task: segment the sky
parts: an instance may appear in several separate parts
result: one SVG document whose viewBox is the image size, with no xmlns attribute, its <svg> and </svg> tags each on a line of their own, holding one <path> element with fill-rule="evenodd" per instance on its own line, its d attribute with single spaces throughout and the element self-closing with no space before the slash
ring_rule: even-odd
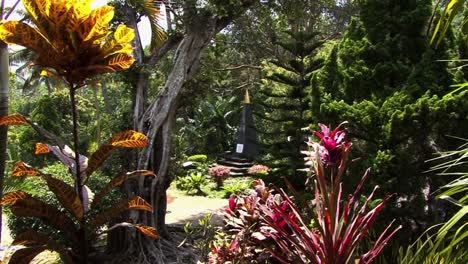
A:
<svg viewBox="0 0 468 264">
<path fill-rule="evenodd" d="M 140 33 L 140 37 L 144 46 L 148 45 L 151 41 L 151 31 L 148 19 L 145 16 L 139 24 L 138 23 L 138 28 Z M 92 7 L 95 8 L 106 4 L 108 0 L 94 0 Z M 7 7 L 11 7 L 16 1 L 17 0 L 6 0 L 5 2 L 5 6 Z M 19 17 L 12 14 L 8 20 L 12 20 L 19 19 Z M 17 7 L 18 8 L 24 9 L 24 8 L 21 1 Z M 163 7 L 161 11 L 165 11 Z M 164 15 L 164 12 L 163 13 L 162 15 Z M 165 19 L 162 20 L 165 21 Z"/>
</svg>

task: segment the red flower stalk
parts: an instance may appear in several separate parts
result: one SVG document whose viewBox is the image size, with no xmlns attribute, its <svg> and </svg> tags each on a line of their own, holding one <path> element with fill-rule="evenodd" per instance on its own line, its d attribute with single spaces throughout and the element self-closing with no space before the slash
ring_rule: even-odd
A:
<svg viewBox="0 0 468 264">
<path fill-rule="evenodd" d="M 348 122 L 343 122 L 332 131 L 330 131 L 330 128 L 325 125 L 320 123 L 318 124 L 321 129 L 322 133 L 315 131 L 314 133 L 321 141 L 321 145 L 320 156 L 326 165 L 332 165 L 338 163 L 342 158 L 342 153 L 344 148 L 349 148 L 351 143 L 344 140 L 346 134 L 345 134 L 344 130 L 340 129 L 342 125 L 346 124 Z"/>
<path fill-rule="evenodd" d="M 312 207 L 288 182 L 288 186 L 294 193 L 296 198 L 302 201 L 309 209 L 309 217 L 313 218 L 313 226 L 306 220 L 291 198 L 281 189 L 276 189 L 284 202 L 261 206 L 263 213 L 259 216 L 263 223 L 261 229 L 264 236 L 273 240 L 276 246 L 268 248 L 272 255 L 279 261 L 283 263 L 308 263 L 345 264 L 358 259 L 363 263 L 372 263 L 381 252 L 385 246 L 401 227 L 392 228 L 392 223 L 387 227 L 368 251 L 360 256 L 356 254 L 356 249 L 373 224 L 386 203 L 392 196 L 387 196 L 374 209 L 369 209 L 367 205 L 371 202 L 378 185 L 362 205 L 359 200 L 359 195 L 364 184 L 369 175 L 369 170 L 367 170 L 353 194 L 348 197 L 347 201 L 342 202 L 342 190 L 341 177 L 346 169 L 346 160 L 351 144 L 345 140 L 345 132 L 339 129 L 343 123 L 332 131 L 326 126 L 319 124 L 323 133 L 314 132 L 321 140 L 320 144 L 315 142 L 307 142 L 314 150 L 305 152 L 308 156 L 306 160 L 316 178 L 315 183 L 315 207 Z"/>
</svg>

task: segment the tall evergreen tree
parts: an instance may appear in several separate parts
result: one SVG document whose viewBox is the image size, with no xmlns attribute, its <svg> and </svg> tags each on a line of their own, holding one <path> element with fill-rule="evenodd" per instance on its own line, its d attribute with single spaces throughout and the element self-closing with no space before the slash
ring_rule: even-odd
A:
<svg viewBox="0 0 468 264">
<path fill-rule="evenodd" d="M 277 172 L 283 176 L 297 176 L 298 170 L 304 167 L 300 151 L 304 147 L 306 138 L 301 128 L 307 127 L 311 123 L 310 103 L 308 96 L 310 92 L 310 84 L 315 71 L 322 66 L 323 60 L 316 58 L 317 52 L 324 42 L 318 39 L 320 35 L 316 32 L 309 32 L 305 30 L 288 30 L 284 39 L 277 42 L 282 51 L 281 55 L 265 64 L 266 76 L 260 89 L 260 95 L 258 99 L 259 110 L 257 114 L 263 122 L 258 126 L 265 154 L 264 162 L 279 170 Z"/>
<path fill-rule="evenodd" d="M 454 77 L 448 72 L 448 64 L 437 60 L 451 57 L 448 44 L 444 43 L 436 50 L 429 46 L 428 37 L 424 35 L 431 12 L 431 0 L 392 1 L 388 0 L 364 0 L 360 2 L 360 16 L 354 19 L 340 43 L 336 46 L 319 76 L 320 90 L 319 112 L 317 118 L 326 123 L 337 123 L 343 120 L 349 121 L 350 134 L 355 137 L 356 152 L 354 158 L 360 157 L 363 161 L 360 165 L 373 168 L 370 186 L 380 185 L 384 193 L 396 193 L 398 198 L 394 200 L 393 208 L 389 206 L 385 221 L 397 217 L 409 232 L 401 232 L 400 237 L 422 230 L 432 221 L 436 220 L 429 196 L 436 188 L 438 178 L 424 172 L 431 166 L 424 162 L 432 157 L 433 153 L 447 148 L 451 141 L 445 135 L 466 136 L 468 129 L 466 120 L 468 112 L 467 95 L 466 91 L 448 95 Z M 355 166 L 348 181 L 358 180 L 360 176 L 354 173 L 362 172 L 362 167 Z"/>
</svg>

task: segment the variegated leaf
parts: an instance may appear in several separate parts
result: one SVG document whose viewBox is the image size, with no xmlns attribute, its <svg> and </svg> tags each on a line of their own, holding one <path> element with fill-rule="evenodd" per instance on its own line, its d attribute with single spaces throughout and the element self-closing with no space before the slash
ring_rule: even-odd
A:
<svg viewBox="0 0 468 264">
<path fill-rule="evenodd" d="M 37 32 L 34 28 L 25 23 L 17 21 L 9 21 L 1 25 L 0 30 L 0 39 L 7 43 L 20 45 L 28 48 L 38 53 L 43 53 L 47 52 L 46 47 L 50 47 L 47 42 L 42 35 Z"/>
<path fill-rule="evenodd" d="M 123 44 L 131 42 L 134 38 L 135 37 L 135 33 L 134 30 L 124 25 L 119 25 L 115 31 L 113 37 L 114 35 L 114 39 L 120 44 Z"/>
<path fill-rule="evenodd" d="M 40 19 L 44 16 L 47 1 L 26 0 L 25 0 L 22 1 L 22 2 L 26 10 L 31 16 L 31 18 L 35 21 L 44 21 Z"/>
<path fill-rule="evenodd" d="M 33 245 L 37 246 L 49 244 L 50 238 L 43 234 L 31 229 L 30 229 L 23 232 L 16 236 L 14 240 L 14 241 L 10 244 L 14 246 L 16 245 L 29 246 Z"/>
<path fill-rule="evenodd" d="M 23 191 L 15 191 L 7 193 L 2 197 L 0 204 L 1 205 L 10 205 L 14 204 L 19 200 L 24 199 L 29 197 L 31 196 L 27 193 Z"/>
<path fill-rule="evenodd" d="M 9 261 L 9 264 L 29 264 L 36 256 L 42 252 L 47 249 L 47 246 L 35 246 L 37 247 L 32 247 L 24 248 L 17 250 L 11 257 Z"/>
<path fill-rule="evenodd" d="M 28 123 L 27 118 L 20 114 L 14 114 L 12 115 L 11 115 L 0 117 L 0 125 L 28 125 Z"/>
<path fill-rule="evenodd" d="M 134 226 L 137 229 L 142 233 L 148 237 L 152 238 L 153 239 L 159 239 L 156 228 L 149 226 L 138 224 Z"/>
<path fill-rule="evenodd" d="M 20 161 L 13 167 L 12 176 L 18 177 L 23 176 L 39 176 L 43 174 L 39 171 L 33 168 L 29 165 L 21 161 Z"/>
<path fill-rule="evenodd" d="M 46 246 L 47 249 L 55 251 L 59 253 L 62 260 L 65 264 L 72 264 L 73 262 L 70 256 L 68 251 L 61 245 L 54 240 L 43 234 L 31 229 L 29 229 L 20 234 L 16 236 L 15 240 L 12 243 L 12 245 L 31 246 Z"/>
<path fill-rule="evenodd" d="M 67 6 L 65 2 L 66 1 L 53 1 L 53 3 L 49 4 L 48 7 L 49 20 L 55 22 L 56 25 L 61 25 L 66 19 Z"/>
<path fill-rule="evenodd" d="M 136 196 L 135 198 L 129 199 L 124 200 L 112 206 L 108 209 L 103 211 L 94 217 L 91 224 L 94 229 L 96 229 L 100 227 L 106 223 L 113 218 L 117 216 L 124 211 L 129 209 L 142 210 L 152 212 L 152 208 L 150 204 L 146 202 L 142 197 Z"/>
<path fill-rule="evenodd" d="M 111 139 L 109 143 L 114 146 L 130 148 L 142 148 L 146 146 L 147 144 L 147 137 L 143 134 L 139 132 L 131 130 L 127 130 L 129 131 L 124 131 L 114 135 Z"/>
<path fill-rule="evenodd" d="M 152 206 L 142 198 L 138 196 L 129 201 L 128 205 L 128 209 L 132 209 L 143 210 L 151 212 L 153 212 Z"/>
<path fill-rule="evenodd" d="M 102 6 L 95 9 L 88 15 L 86 20 L 81 23 L 78 28 L 78 34 L 83 41 L 94 41 L 106 37 L 108 30 L 107 24 L 111 21 L 114 15 L 114 8 L 110 6 Z"/>
<path fill-rule="evenodd" d="M 36 143 L 35 146 L 35 154 L 38 155 L 42 154 L 46 154 L 50 152 L 50 150 L 47 144 L 41 143 Z"/>
<path fill-rule="evenodd" d="M 104 161 L 108 158 L 112 151 L 114 147 L 137 148 L 141 148 L 147 146 L 147 138 L 144 134 L 131 130 L 127 131 L 124 131 L 116 134 L 110 139 L 109 143 L 101 146 L 99 148 L 96 152 L 94 152 L 88 162 L 88 166 L 86 170 L 86 175 L 89 176 L 98 168 L 101 166 Z"/>
<path fill-rule="evenodd" d="M 33 197 L 29 196 L 22 199 L 17 200 L 10 208 L 12 212 L 15 216 L 24 217 L 36 217 L 40 218 L 46 224 L 50 226 L 63 231 L 73 235 L 69 237 L 74 237 L 76 230 L 75 224 L 73 222 L 68 216 L 53 206 L 43 202 Z"/>
<path fill-rule="evenodd" d="M 49 176 L 44 176 L 45 179 L 49 188 L 56 196 L 64 208 L 68 210 L 76 219 L 80 220 L 83 216 L 83 207 L 81 202 L 73 187 L 62 181 L 53 177 Z"/>
<path fill-rule="evenodd" d="M 110 182 L 95 196 L 93 201 L 92 206 L 93 207 L 100 203 L 102 200 L 111 190 L 120 185 L 126 180 L 132 177 L 139 176 L 156 176 L 152 171 L 144 170 L 140 170 L 131 172 L 116 177 Z"/>
<path fill-rule="evenodd" d="M 127 69 L 132 65 L 135 60 L 132 56 L 125 53 L 117 53 L 106 58 L 104 62 L 104 64 L 115 71 L 119 71 Z"/>
<path fill-rule="evenodd" d="M 88 166 L 86 170 L 86 175 L 89 176 L 97 169 L 101 166 L 104 161 L 108 158 L 112 151 L 115 147 L 109 144 L 105 144 L 105 145 L 100 146 L 98 150 L 92 154 L 92 155 L 88 162 Z"/>
</svg>

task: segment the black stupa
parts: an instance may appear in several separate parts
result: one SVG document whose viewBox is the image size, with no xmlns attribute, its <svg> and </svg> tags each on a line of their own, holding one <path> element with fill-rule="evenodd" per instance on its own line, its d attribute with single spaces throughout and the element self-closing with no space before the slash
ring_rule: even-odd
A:
<svg viewBox="0 0 468 264">
<path fill-rule="evenodd" d="M 238 176 L 246 175 L 249 168 L 253 165 L 251 161 L 258 156 L 258 149 L 256 131 L 253 123 L 252 108 L 249 92 L 246 89 L 241 119 L 238 131 L 237 141 L 233 151 L 229 151 L 224 155 L 223 159 L 219 160 L 217 163 L 221 165 L 231 167 L 231 175 Z"/>
<path fill-rule="evenodd" d="M 252 107 L 249 93 L 247 89 L 246 89 L 243 109 L 240 124 L 239 126 L 237 143 L 235 146 L 233 153 L 234 156 L 244 158 L 251 159 L 255 159 L 258 154 L 257 137 L 255 128 L 253 124 Z"/>
</svg>

